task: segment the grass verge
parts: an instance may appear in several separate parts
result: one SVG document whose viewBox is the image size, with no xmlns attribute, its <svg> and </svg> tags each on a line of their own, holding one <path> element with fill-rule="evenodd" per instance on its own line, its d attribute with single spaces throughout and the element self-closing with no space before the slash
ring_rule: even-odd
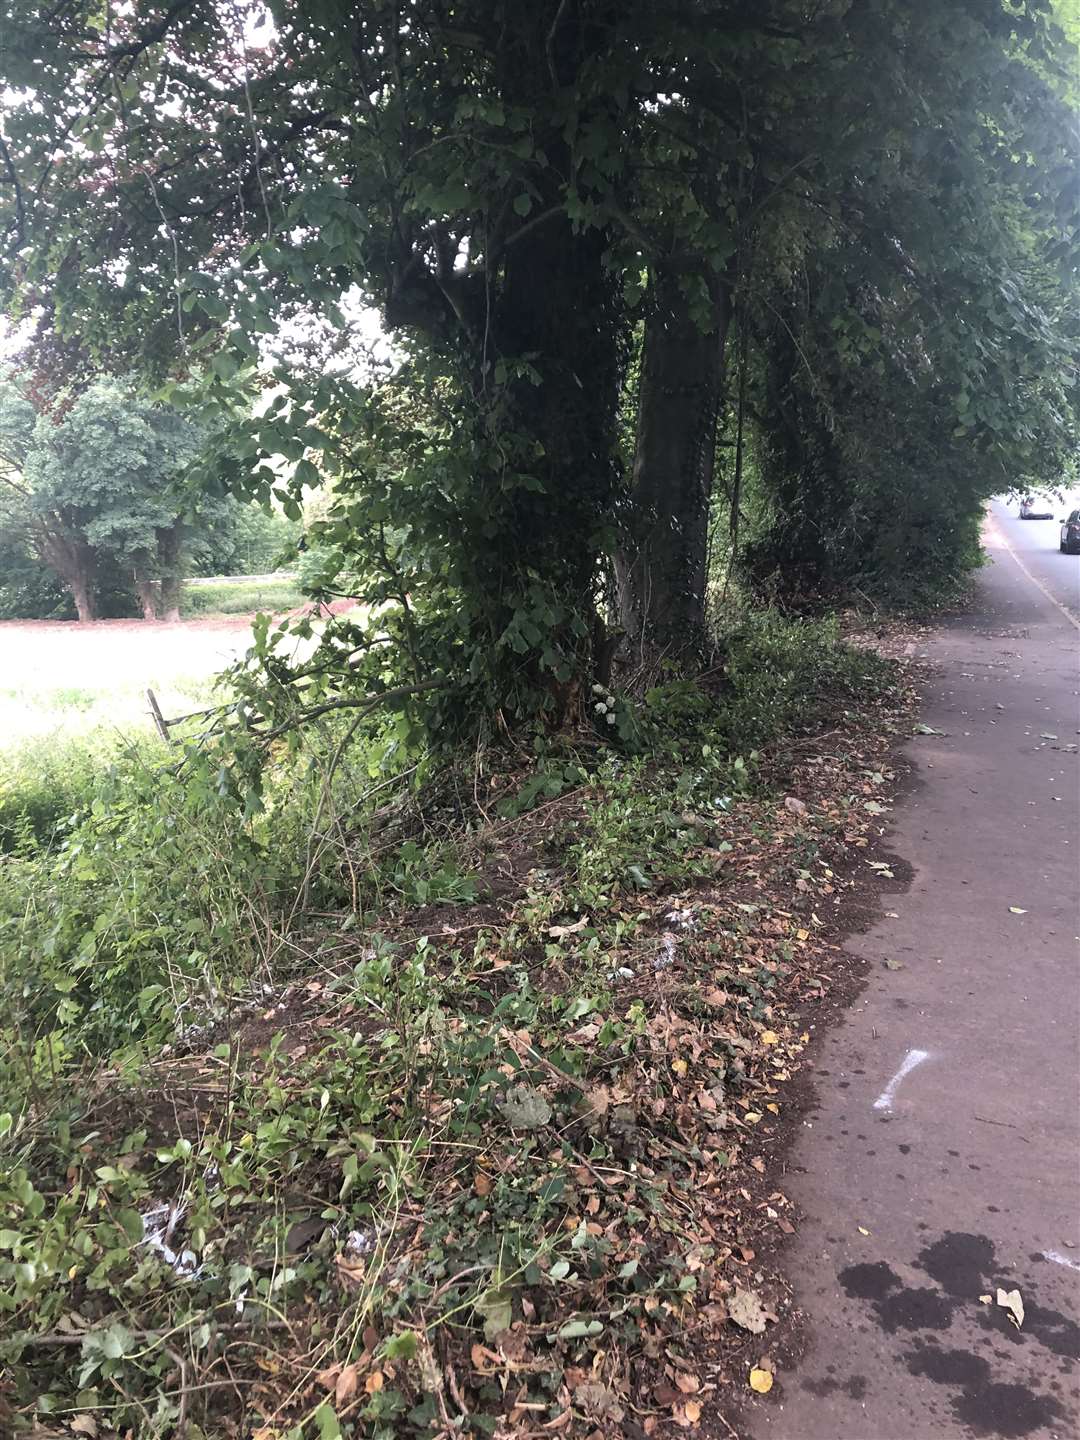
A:
<svg viewBox="0 0 1080 1440">
<path fill-rule="evenodd" d="M 270 577 L 252 582 L 184 585 L 181 597 L 181 611 L 183 618 L 216 615 L 246 614 L 256 612 L 279 613 L 299 607 L 305 603 L 306 598 L 295 579 Z"/>
<path fill-rule="evenodd" d="M 311 820 L 297 772 L 240 837 L 202 815 L 197 841 L 175 837 L 194 814 L 179 781 L 155 776 L 154 801 L 114 788 L 47 872 L 67 892 L 68 918 L 39 914 L 47 873 L 28 860 L 7 862 L 7 934 L 21 939 L 3 977 L 10 1015 L 0 1147 L 0 1289 L 10 1416 L 38 1433 L 289 1437 L 638 1433 L 698 1426 L 773 1366 L 767 1331 L 788 1304 L 782 1285 L 758 1258 L 793 1222 L 771 1160 L 782 1137 L 786 1090 L 808 1041 L 808 1023 L 830 988 L 830 919 L 885 820 L 892 737 L 910 727 L 907 694 L 892 667 L 842 646 L 827 628 L 755 624 L 728 647 L 731 688 L 719 701 L 688 685 L 669 686 L 618 712 L 639 738 L 638 756 L 580 743 L 521 766 L 481 765 L 428 787 L 422 812 L 408 799 L 322 826 L 325 884 L 314 888 L 287 794 Z M 133 882 L 131 854 L 144 856 L 146 874 Z"/>
</svg>

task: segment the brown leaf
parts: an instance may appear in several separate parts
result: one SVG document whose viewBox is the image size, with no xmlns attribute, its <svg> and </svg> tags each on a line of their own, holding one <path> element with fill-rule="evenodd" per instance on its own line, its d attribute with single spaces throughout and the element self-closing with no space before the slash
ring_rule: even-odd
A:
<svg viewBox="0 0 1080 1440">
<path fill-rule="evenodd" d="M 346 1366 L 340 1373 L 335 1384 L 335 1405 L 341 1406 L 351 1400 L 358 1390 L 360 1367 L 355 1363 Z"/>
<path fill-rule="evenodd" d="M 687 1373 L 679 1372 L 675 1378 L 675 1383 L 678 1389 L 684 1394 L 695 1394 L 700 1387 L 700 1383 L 697 1377 Z"/>
<path fill-rule="evenodd" d="M 488 1196 L 493 1188 L 491 1178 L 484 1171 L 477 1170 L 474 1175 L 473 1186 L 475 1193 L 482 1197 Z"/>
<path fill-rule="evenodd" d="M 369 1394 L 373 1394 L 382 1389 L 384 1381 L 383 1373 L 377 1370 L 370 1373 L 365 1382 L 365 1391 Z"/>
</svg>

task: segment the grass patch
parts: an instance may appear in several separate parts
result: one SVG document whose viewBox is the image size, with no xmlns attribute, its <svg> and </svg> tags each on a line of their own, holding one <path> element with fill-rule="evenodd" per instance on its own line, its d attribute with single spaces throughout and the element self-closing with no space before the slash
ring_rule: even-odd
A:
<svg viewBox="0 0 1080 1440">
<path fill-rule="evenodd" d="M 295 578 L 271 579 L 249 582 L 184 585 L 181 597 L 181 613 L 184 618 L 217 615 L 236 615 L 257 612 L 277 613 L 297 608 L 305 603 L 306 599 Z"/>
<path fill-rule="evenodd" d="M 617 701 L 623 748 L 564 744 L 526 767 L 494 754 L 428 774 L 418 793 L 406 774 L 369 776 L 380 736 L 357 744 L 331 773 L 341 730 L 278 753 L 260 808 L 240 809 L 243 751 L 223 752 L 184 778 L 133 763 L 97 790 L 90 815 L 55 854 L 9 859 L 0 871 L 5 1114 L 0 1116 L 0 1349 L 21 1414 L 43 1426 L 81 1414 L 140 1436 L 221 1435 L 249 1423 L 263 1436 L 418 1436 L 451 1426 L 477 1435 L 547 1425 L 562 1434 L 618 1433 L 631 1412 L 693 1426 L 716 1383 L 746 1379 L 727 1304 L 736 1289 L 759 1288 L 765 1310 L 780 1314 L 786 1297 L 750 1263 L 789 1210 L 768 1162 L 786 1082 L 807 1042 L 798 1008 L 828 984 L 818 931 L 838 889 L 838 861 L 867 843 L 884 805 L 888 730 L 904 723 L 894 672 L 823 630 L 770 624 L 731 638 L 728 683 L 718 696 L 684 684 Z M 726 1340 L 717 1369 L 695 1368 L 692 1343 Z M 801 739 L 826 731 L 826 746 L 800 750 Z"/>
</svg>

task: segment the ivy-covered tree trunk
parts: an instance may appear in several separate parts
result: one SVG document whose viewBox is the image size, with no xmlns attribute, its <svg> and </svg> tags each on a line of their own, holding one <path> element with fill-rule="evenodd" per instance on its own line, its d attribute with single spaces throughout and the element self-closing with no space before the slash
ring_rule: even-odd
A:
<svg viewBox="0 0 1080 1440">
<path fill-rule="evenodd" d="M 627 533 L 616 563 L 620 621 L 635 657 L 653 660 L 663 655 L 695 657 L 704 650 L 709 511 L 714 471 L 716 421 L 724 373 L 724 354 L 732 307 L 729 283 L 714 275 L 690 275 L 660 264 L 652 275 L 642 354 L 639 405 Z"/>
<path fill-rule="evenodd" d="M 531 617 L 545 637 L 533 651 L 566 719 L 574 713 L 591 661 L 592 628 L 601 528 L 614 497 L 618 378 L 618 327 L 613 321 L 612 283 L 603 263 L 608 238 L 598 229 L 576 234 L 566 218 L 540 226 L 509 253 L 496 323 L 500 348 L 505 355 L 528 357 L 529 372 L 510 381 L 508 430 L 518 437 L 513 468 L 537 481 L 511 487 L 504 520 L 508 543 L 495 552 L 480 534 L 478 538 L 491 563 L 484 577 L 492 604 L 503 613 L 499 623 L 514 626 L 519 617 L 509 609 L 530 609 L 538 600 L 547 613 Z"/>
</svg>

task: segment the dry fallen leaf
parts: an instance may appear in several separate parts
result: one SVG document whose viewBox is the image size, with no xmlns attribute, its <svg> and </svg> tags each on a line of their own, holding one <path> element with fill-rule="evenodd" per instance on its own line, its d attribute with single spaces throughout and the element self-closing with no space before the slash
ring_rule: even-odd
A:
<svg viewBox="0 0 1080 1440">
<path fill-rule="evenodd" d="M 485 1197 L 491 1192 L 492 1186 L 492 1181 L 490 1177 L 482 1171 L 477 1170 L 474 1176 L 473 1189 L 478 1196 Z"/>
<path fill-rule="evenodd" d="M 553 938 L 559 939 L 579 932 L 585 928 L 589 921 L 588 915 L 584 915 L 571 925 L 558 925 L 549 927 L 547 933 Z"/>
<path fill-rule="evenodd" d="M 379 1371 L 373 1371 L 367 1378 L 365 1382 L 365 1389 L 368 1394 L 373 1394 L 382 1389 L 384 1381 L 383 1373 Z"/>
<path fill-rule="evenodd" d="M 98 1436 L 98 1428 L 96 1420 L 91 1415 L 77 1415 L 70 1423 L 71 1430 L 78 1434 L 94 1437 Z"/>
<path fill-rule="evenodd" d="M 1025 1317 L 1024 1306 L 1020 1292 L 1017 1288 L 1007 1292 L 998 1287 L 996 1294 L 997 1305 L 1006 1309 L 1010 1319 L 1017 1329 L 1021 1328 Z"/>
<path fill-rule="evenodd" d="M 774 1031 L 770 1030 L 766 1030 L 760 1034 L 761 1043 L 768 1046 L 776 1045 L 779 1040 L 779 1035 Z"/>
<path fill-rule="evenodd" d="M 989 1294 L 981 1294 L 979 1298 L 980 1303 L 988 1305 L 993 1302 L 993 1296 Z"/>
<path fill-rule="evenodd" d="M 687 1400 L 680 1408 L 682 1414 L 690 1424 L 695 1425 L 699 1422 L 701 1415 L 701 1406 L 699 1402 L 691 1400 Z"/>
<path fill-rule="evenodd" d="M 773 1376 L 770 1371 L 757 1367 L 750 1369 L 749 1378 L 749 1384 L 751 1389 L 760 1394 L 767 1394 L 773 1386 Z"/>
<path fill-rule="evenodd" d="M 754 1334 L 762 1334 L 766 1328 L 766 1318 L 764 1308 L 760 1299 L 754 1292 L 736 1288 L 735 1295 L 727 1301 L 728 1317 L 736 1324 Z"/>
<path fill-rule="evenodd" d="M 342 1370 L 337 1378 L 335 1388 L 335 1405 L 339 1407 L 351 1400 L 356 1393 L 358 1387 L 360 1370 L 358 1365 L 354 1363 L 347 1366 Z"/>
<path fill-rule="evenodd" d="M 1014 906 L 1010 906 L 1009 909 L 1010 913 L 1018 915 L 1022 915 L 1028 913 L 1026 909 Z"/>
<path fill-rule="evenodd" d="M 864 1236 L 868 1236 L 872 1233 L 870 1231 L 862 1226 L 857 1227 L 859 1233 Z"/>
</svg>

